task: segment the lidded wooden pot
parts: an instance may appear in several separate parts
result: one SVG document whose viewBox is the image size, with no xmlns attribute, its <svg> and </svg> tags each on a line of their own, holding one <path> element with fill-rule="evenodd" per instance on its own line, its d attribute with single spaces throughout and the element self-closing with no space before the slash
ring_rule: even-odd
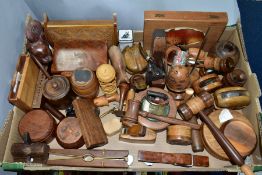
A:
<svg viewBox="0 0 262 175">
<path fill-rule="evenodd" d="M 70 85 L 68 79 L 63 76 L 58 75 L 54 75 L 50 80 L 46 80 L 43 87 L 43 96 L 55 107 L 59 109 L 65 109 L 71 102 L 70 95 L 69 97 Z"/>
<path fill-rule="evenodd" d="M 109 64 L 103 64 L 99 66 L 96 71 L 96 75 L 98 79 L 98 80 L 103 92 L 106 94 L 104 95 L 110 96 L 116 93 L 117 89 L 116 80 L 116 72 L 114 68 Z"/>
<path fill-rule="evenodd" d="M 32 110 L 24 115 L 21 119 L 18 126 L 19 133 L 21 137 L 25 134 L 24 133 L 28 132 L 33 143 L 34 142 L 44 142 L 48 143 L 54 138 L 56 126 L 56 123 L 53 117 L 47 112 L 43 110 Z"/>
<path fill-rule="evenodd" d="M 81 68 L 79 69 L 75 69 L 77 70 L 73 71 L 71 78 L 70 76 L 70 80 L 72 87 L 73 91 L 79 96 L 87 98 L 94 98 L 98 95 L 99 89 L 99 84 L 94 72 L 87 68 Z"/>
</svg>

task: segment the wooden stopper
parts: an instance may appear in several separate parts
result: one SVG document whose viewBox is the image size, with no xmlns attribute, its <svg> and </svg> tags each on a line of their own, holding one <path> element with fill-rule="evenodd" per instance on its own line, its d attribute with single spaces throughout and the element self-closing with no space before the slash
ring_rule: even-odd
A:
<svg viewBox="0 0 262 175">
<path fill-rule="evenodd" d="M 96 75 L 98 79 L 98 80 L 103 92 L 104 92 L 106 96 L 110 96 L 117 92 L 116 79 L 116 73 L 113 67 L 109 64 L 103 64 L 99 66 L 96 71 Z"/>
<path fill-rule="evenodd" d="M 190 145 L 192 143 L 191 136 L 191 128 L 186 126 L 178 125 L 172 125 L 167 127 L 167 143 L 171 144 L 184 145 Z"/>
<path fill-rule="evenodd" d="M 189 120 L 200 111 L 201 111 L 206 108 L 211 106 L 214 104 L 214 100 L 213 96 L 209 93 L 204 91 L 197 96 L 189 100 L 184 104 L 183 104 L 178 107 L 178 111 L 181 117 L 185 120 Z"/>
<path fill-rule="evenodd" d="M 76 149 L 81 147 L 84 145 L 84 141 L 82 135 L 78 119 L 75 117 L 68 117 L 64 119 L 58 124 L 56 132 L 56 137 L 57 141 L 63 148 L 70 149 Z"/>
<path fill-rule="evenodd" d="M 97 96 L 99 91 L 99 84 L 97 79 L 94 73 L 90 69 L 86 68 L 81 68 L 83 69 L 78 69 L 74 71 L 73 72 L 71 77 L 70 80 L 72 87 L 73 91 L 79 96 L 87 98 L 93 98 Z"/>
<path fill-rule="evenodd" d="M 18 126 L 18 130 L 21 137 L 25 134 L 24 133 L 28 132 L 33 143 L 34 142 L 44 142 L 49 143 L 54 137 L 54 135 L 56 127 L 56 123 L 53 117 L 51 117 L 49 113 L 43 110 L 32 110 L 24 115 L 21 119 Z"/>
<path fill-rule="evenodd" d="M 43 95 L 49 102 L 51 104 L 55 107 L 59 109 L 64 109 L 69 106 L 69 105 L 71 102 L 71 100 L 69 96 L 70 84 L 68 80 L 68 79 L 63 76 L 58 75 L 54 75 L 50 80 L 46 80 L 43 87 Z"/>
</svg>

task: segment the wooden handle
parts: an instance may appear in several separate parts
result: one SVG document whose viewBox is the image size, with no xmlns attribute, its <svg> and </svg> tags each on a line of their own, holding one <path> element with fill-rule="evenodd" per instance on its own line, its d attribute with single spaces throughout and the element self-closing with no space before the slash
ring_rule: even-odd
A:
<svg viewBox="0 0 262 175">
<path fill-rule="evenodd" d="M 205 112 L 201 111 L 199 113 L 200 118 L 208 127 L 217 141 L 225 152 L 231 161 L 235 164 L 239 166 L 245 165 L 244 164 L 244 160 L 240 154 L 239 153 L 228 140 L 222 133 L 214 124 L 204 113 Z"/>
<path fill-rule="evenodd" d="M 32 54 L 30 55 L 33 60 L 39 68 L 45 75 L 49 80 L 52 79 L 52 78 L 43 66 L 36 57 Z"/>
<path fill-rule="evenodd" d="M 171 124 L 175 125 L 174 124 L 187 126 L 193 129 L 200 129 L 200 125 L 196 124 L 195 124 L 181 120 L 173 118 L 158 116 L 147 112 L 141 111 L 139 111 L 139 115 L 143 116 L 143 117 L 156 119 L 163 122 Z"/>
<path fill-rule="evenodd" d="M 134 89 L 131 88 L 128 92 L 126 96 L 126 98 L 125 102 L 126 100 L 125 105 L 126 103 L 125 108 L 125 112 L 128 108 L 128 100 L 133 100 L 135 97 L 135 93 Z"/>
<path fill-rule="evenodd" d="M 204 147 L 203 142 L 201 137 L 200 132 L 199 130 L 192 129 L 191 131 L 192 147 L 192 151 L 195 152 L 200 152 L 204 151 Z M 197 120 L 196 116 L 193 116 L 190 121 L 191 123 L 198 124 L 197 121 Z"/>
<path fill-rule="evenodd" d="M 120 83 L 119 87 L 120 91 L 120 96 L 119 94 L 120 97 L 119 102 L 119 106 L 118 110 L 121 111 L 123 110 L 123 106 L 125 98 L 129 89 L 129 85 L 126 83 Z"/>
<path fill-rule="evenodd" d="M 49 104 L 50 103 L 45 102 L 43 105 L 43 109 L 44 108 L 49 111 L 52 115 L 60 121 L 66 117 L 58 110 Z"/>
<path fill-rule="evenodd" d="M 254 175 L 253 171 L 252 171 L 250 166 L 249 168 L 249 166 L 244 164 L 244 166 L 243 164 L 240 168 L 242 172 L 246 175 Z"/>
<path fill-rule="evenodd" d="M 117 101 L 119 101 L 119 95 L 116 93 L 114 94 L 113 95 L 108 97 L 104 95 L 96 98 L 93 100 L 94 105 L 97 107 L 108 106 L 110 102 Z"/>
</svg>

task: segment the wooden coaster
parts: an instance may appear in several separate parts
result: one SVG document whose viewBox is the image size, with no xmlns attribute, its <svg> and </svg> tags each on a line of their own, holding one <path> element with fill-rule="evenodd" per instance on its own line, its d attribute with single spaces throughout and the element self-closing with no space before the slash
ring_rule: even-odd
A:
<svg viewBox="0 0 262 175">
<path fill-rule="evenodd" d="M 216 140 L 209 129 L 208 128 L 206 124 L 203 124 L 203 126 L 201 132 L 202 137 L 205 147 L 205 148 L 210 154 L 219 159 L 224 160 L 229 160 L 228 156 L 226 154 Z M 243 157 L 244 157 L 250 154 L 251 150 L 249 148 L 253 146 L 248 146 L 248 148 L 243 149 L 243 145 L 245 145 L 245 143 L 241 143 L 242 139 L 236 138 L 237 136 L 238 138 L 238 134 L 230 133 L 229 134 L 227 126 L 225 131 L 226 131 L 225 135 L 229 140 L 231 143 Z M 252 126 L 251 124 L 245 116 L 241 113 L 233 110 L 229 110 L 234 120 L 237 119 L 241 125 L 234 125 L 235 129 L 231 128 L 232 130 L 236 130 L 243 131 L 244 128 L 242 128 L 243 126 L 247 127 L 248 126 Z M 211 113 L 210 113 L 208 117 L 212 120 L 215 125 L 219 128 L 222 126 L 222 122 L 220 120 L 219 116 L 222 110 L 217 110 Z M 227 120 L 226 123 L 230 121 L 232 120 Z M 248 149 L 249 151 L 246 150 Z"/>
</svg>

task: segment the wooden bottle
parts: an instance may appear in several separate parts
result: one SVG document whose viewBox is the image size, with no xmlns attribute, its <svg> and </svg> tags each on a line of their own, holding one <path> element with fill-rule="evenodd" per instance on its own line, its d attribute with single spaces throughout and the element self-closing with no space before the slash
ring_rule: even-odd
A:
<svg viewBox="0 0 262 175">
<path fill-rule="evenodd" d="M 99 89 L 99 84 L 94 72 L 87 68 L 80 68 L 82 69 L 77 69 L 74 71 L 73 72 L 71 78 L 70 76 L 70 80 L 72 87 L 73 90 L 78 96 L 88 98 L 94 98 L 98 95 Z"/>
<path fill-rule="evenodd" d="M 183 66 L 179 65 L 181 66 L 176 66 L 172 67 L 168 74 L 166 78 L 166 85 L 169 90 L 176 92 L 181 92 L 185 91 L 185 89 L 189 87 L 191 83 L 189 75 L 189 72 L 187 67 Z"/>
<path fill-rule="evenodd" d="M 69 149 L 76 149 L 81 147 L 84 145 L 84 141 L 82 135 L 79 122 L 77 118 L 75 117 L 68 117 L 64 119 L 58 124 L 56 131 L 56 139 L 59 144 L 64 148 Z"/>
<path fill-rule="evenodd" d="M 108 51 L 111 62 L 116 72 L 117 80 L 117 85 L 119 85 L 121 83 L 129 83 L 129 77 L 128 79 L 125 69 L 126 71 L 126 66 L 124 60 L 124 58 L 121 52 L 119 47 L 113 45 L 113 46 L 110 47 Z"/>
<path fill-rule="evenodd" d="M 55 136 L 56 123 L 53 117 L 47 112 L 43 110 L 32 110 L 24 115 L 21 119 L 18 126 L 18 130 L 21 137 L 25 134 L 24 133 L 28 132 L 33 143 L 34 142 L 44 142 L 49 143 Z"/>
<path fill-rule="evenodd" d="M 68 79 L 63 76 L 58 75 L 54 75 L 51 79 L 49 79 L 44 82 L 43 91 L 43 95 L 48 101 L 51 104 L 56 108 L 61 109 L 66 109 L 66 107 L 68 107 L 72 101 L 72 97 L 70 96 L 71 94 L 69 93 L 70 89 L 70 84 L 68 80 Z"/>
<path fill-rule="evenodd" d="M 182 145 L 190 145 L 192 143 L 191 136 L 191 128 L 187 126 L 179 125 L 171 125 L 167 127 L 167 143 L 171 144 Z"/>
<path fill-rule="evenodd" d="M 204 109 L 213 105 L 214 104 L 214 100 L 213 96 L 209 93 L 204 91 L 197 96 L 193 98 L 192 98 L 185 103 L 183 104 L 178 107 L 178 111 L 181 117 L 185 120 L 189 120 L 195 115 Z"/>
<path fill-rule="evenodd" d="M 239 69 L 236 69 L 232 71 L 233 72 L 228 73 L 223 77 L 222 81 L 225 87 L 226 86 L 239 86 L 243 87 L 247 80 L 247 76 L 245 72 L 243 70 Z"/>
<path fill-rule="evenodd" d="M 139 44 L 133 44 L 133 46 L 131 47 L 127 46 L 123 51 L 124 58 L 126 66 L 127 72 L 131 74 L 143 73 L 146 69 L 148 64 L 146 60 L 141 54 L 139 48 Z"/>
<path fill-rule="evenodd" d="M 79 120 L 81 130 L 86 147 L 89 149 L 107 144 L 108 142 L 106 134 L 103 127 L 100 119 L 96 114 L 94 110 L 95 108 L 91 101 L 86 99 L 76 99 L 73 101 L 73 105 L 75 110 L 76 116 Z"/>
<path fill-rule="evenodd" d="M 99 66 L 96 71 L 96 75 L 98 79 L 98 80 L 103 92 L 104 92 L 106 96 L 110 96 L 117 92 L 116 77 L 116 72 L 114 68 L 109 64 L 103 64 Z"/>
</svg>

